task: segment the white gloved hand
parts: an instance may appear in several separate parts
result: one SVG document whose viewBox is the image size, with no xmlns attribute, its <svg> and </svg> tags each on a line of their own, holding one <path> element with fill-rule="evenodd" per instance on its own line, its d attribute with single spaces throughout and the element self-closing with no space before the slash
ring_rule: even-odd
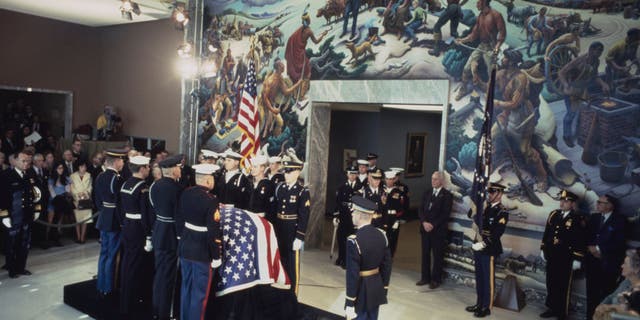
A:
<svg viewBox="0 0 640 320">
<path fill-rule="evenodd" d="M 151 241 L 151 237 L 147 237 L 146 240 L 145 244 L 144 249 L 146 252 L 151 252 L 153 250 L 153 246 Z"/>
<path fill-rule="evenodd" d="M 354 307 L 346 307 L 345 310 L 345 315 L 347 319 L 355 319 L 357 318 L 357 314 Z"/>
<path fill-rule="evenodd" d="M 11 221 L 10 217 L 6 217 L 2 219 L 2 223 L 5 227 L 10 228 L 11 228 Z"/>
<path fill-rule="evenodd" d="M 399 227 L 399 221 L 395 221 L 393 225 L 392 224 L 392 229 L 395 230 L 397 230 Z"/>
<path fill-rule="evenodd" d="M 178 241 L 179 240 L 182 238 L 179 236 L 176 237 Z"/>
<path fill-rule="evenodd" d="M 572 270 L 577 270 L 581 268 L 581 262 L 576 260 L 574 260 L 572 264 Z"/>
<path fill-rule="evenodd" d="M 338 226 L 339 222 L 339 218 L 335 217 L 334 219 L 333 217 L 333 226 L 336 227 Z"/>
<path fill-rule="evenodd" d="M 546 262 L 546 257 L 545 259 L 544 251 L 541 251 L 540 254 L 540 258 L 541 256 L 542 260 Z"/>
<path fill-rule="evenodd" d="M 297 251 L 301 249 L 303 244 L 303 241 L 299 239 L 295 239 L 292 246 L 293 251 Z"/>
<path fill-rule="evenodd" d="M 211 268 L 213 269 L 218 268 L 221 264 L 221 259 L 216 259 L 212 260 L 211 264 Z"/>
<path fill-rule="evenodd" d="M 477 242 L 472 245 L 472 250 L 476 251 L 480 251 L 486 247 L 487 246 L 483 243 L 485 242 Z"/>
<path fill-rule="evenodd" d="M 34 219 L 34 221 L 38 220 L 39 216 L 40 216 L 40 212 L 35 212 L 34 215 L 33 221 Z"/>
</svg>

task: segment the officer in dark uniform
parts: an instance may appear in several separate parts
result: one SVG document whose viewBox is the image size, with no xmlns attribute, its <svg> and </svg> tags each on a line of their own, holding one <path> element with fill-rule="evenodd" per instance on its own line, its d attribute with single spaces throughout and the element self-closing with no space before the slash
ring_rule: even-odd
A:
<svg viewBox="0 0 640 320">
<path fill-rule="evenodd" d="M 369 184 L 363 188 L 363 194 L 364 198 L 372 201 L 377 204 L 378 208 L 375 213 L 373 217 L 372 224 L 376 227 L 386 231 L 388 227 L 388 220 L 387 213 L 384 209 L 386 201 L 386 197 L 384 193 L 384 189 L 381 184 L 382 174 L 382 170 L 378 169 L 369 173 L 370 178 L 369 180 Z"/>
<path fill-rule="evenodd" d="M 234 205 L 234 207 L 242 209 L 247 209 L 251 188 L 249 180 L 239 169 L 240 160 L 243 159 L 241 155 L 229 149 L 225 153 L 225 168 L 226 172 L 222 175 L 216 183 L 216 195 L 221 203 L 227 205 Z"/>
<path fill-rule="evenodd" d="M 364 187 L 368 186 L 369 182 L 369 176 L 368 163 L 367 161 L 362 159 L 358 159 L 356 162 L 358 167 L 358 174 L 357 178 L 359 183 Z"/>
<path fill-rule="evenodd" d="M 181 162 L 181 177 L 178 182 L 182 185 L 183 189 L 195 185 L 195 173 L 192 167 L 187 164 L 186 163 L 186 159 L 183 155 L 183 158 Z"/>
<path fill-rule="evenodd" d="M 175 290 L 177 270 L 177 256 L 178 236 L 177 229 L 175 224 L 179 198 L 183 190 L 182 186 L 178 183 L 181 175 L 180 167 L 183 155 L 179 154 L 166 158 L 158 163 L 162 171 L 163 177 L 152 184 L 149 190 L 150 202 L 155 212 L 155 221 L 152 236 L 152 243 L 154 250 L 154 256 L 155 270 L 153 284 L 153 315 L 159 319 L 170 319 L 171 315 L 171 307 Z"/>
<path fill-rule="evenodd" d="M 405 205 L 406 200 L 403 193 L 400 188 L 394 185 L 395 181 L 396 173 L 395 171 L 385 171 L 385 179 L 384 194 L 386 201 L 384 208 L 387 216 L 387 233 L 392 258 L 394 255 L 396 250 L 399 233 L 399 226 L 400 222 L 399 220 L 403 215 L 405 211 L 406 203 Z"/>
<path fill-rule="evenodd" d="M 618 199 L 611 195 L 606 194 L 599 197 L 596 207 L 598 211 L 588 216 L 587 229 L 587 248 L 585 260 L 587 299 L 587 319 L 591 319 L 596 307 L 605 297 L 616 289 L 621 272 L 621 266 L 625 257 L 627 222 L 627 218 L 617 211 Z"/>
<path fill-rule="evenodd" d="M 269 158 L 269 168 L 267 172 L 267 175 L 270 180 L 277 186 L 280 182 L 284 182 L 284 175 L 281 171 L 280 168 L 282 160 L 282 158 L 278 156 L 273 156 Z"/>
<path fill-rule="evenodd" d="M 127 315 L 137 302 L 146 298 L 150 297 L 151 283 L 152 276 L 150 255 L 144 253 L 152 251 L 151 234 L 154 219 L 149 202 L 149 187 L 146 181 L 150 171 L 149 164 L 150 158 L 142 156 L 134 156 L 129 159 L 129 168 L 132 176 L 125 181 L 120 191 L 120 202 L 124 217 L 121 237 L 123 250 L 121 277 L 120 312 Z"/>
<path fill-rule="evenodd" d="M 560 194 L 560 208 L 551 212 L 548 217 L 541 245 L 541 257 L 547 261 L 546 274 L 547 297 L 545 304 L 549 309 L 539 316 L 543 318 L 557 317 L 564 320 L 568 314 L 568 305 L 574 271 L 580 269 L 584 255 L 586 240 L 586 223 L 584 217 L 573 208 L 578 198 L 575 194 L 563 189 Z"/>
<path fill-rule="evenodd" d="M 276 209 L 275 204 L 275 184 L 264 175 L 267 168 L 267 163 L 268 159 L 264 156 L 257 156 L 251 159 L 251 174 L 253 178 L 252 187 L 248 206 L 248 210 L 261 216 L 273 223 L 275 220 Z"/>
<path fill-rule="evenodd" d="M 120 232 L 123 219 L 123 213 L 120 209 L 119 204 L 120 189 L 124 181 L 119 174 L 124 165 L 124 159 L 126 156 L 126 151 L 117 149 L 109 149 L 105 151 L 105 164 L 106 170 L 98 175 L 94 184 L 95 195 L 94 202 L 96 207 L 100 213 L 95 227 L 100 231 L 101 247 L 98 265 L 97 289 L 101 298 L 113 292 L 114 278 L 116 267 L 116 256 L 120 247 Z"/>
<path fill-rule="evenodd" d="M 21 275 L 32 275 L 26 268 L 26 264 L 30 243 L 32 222 L 38 219 L 42 209 L 42 192 L 38 186 L 35 175 L 28 174 L 31 163 L 31 156 L 22 150 L 17 156 L 14 162 L 14 167 L 2 173 L 0 185 L 2 191 L 0 195 L 0 219 L 7 230 L 5 238 L 6 268 L 9 273 L 10 278 L 16 278 Z"/>
<path fill-rule="evenodd" d="M 410 208 L 410 190 L 407 184 L 403 183 L 400 178 L 404 171 L 404 168 L 392 167 L 388 169 L 396 172 L 396 175 L 394 185 L 398 187 L 398 188 L 403 194 L 405 200 L 404 203 L 405 204 L 404 211 L 408 212 Z"/>
<path fill-rule="evenodd" d="M 474 313 L 474 317 L 485 317 L 490 315 L 493 305 L 495 282 L 495 259 L 501 255 L 503 250 L 500 238 L 505 231 L 508 220 L 508 213 L 501 203 L 501 198 L 506 187 L 497 183 L 490 183 L 488 187 L 487 205 L 482 215 L 476 215 L 474 221 L 479 228 L 480 233 L 472 247 L 474 254 L 477 301 L 475 305 L 467 307 L 466 310 Z"/>
<path fill-rule="evenodd" d="M 195 319 L 203 319 L 208 297 L 208 293 L 214 273 L 210 270 L 221 266 L 221 250 L 222 234 L 220 226 L 220 218 L 219 203 L 215 195 L 210 192 L 216 184 L 212 174 L 220 168 L 216 165 L 210 164 L 199 164 L 193 166 L 196 174 L 196 186 L 186 189 L 180 197 L 176 224 L 178 228 L 178 233 L 181 237 L 178 250 L 179 254 L 182 274 L 181 299 L 181 308 L 180 319 L 188 320 Z"/>
<path fill-rule="evenodd" d="M 281 262 L 291 281 L 291 288 L 297 296 L 300 274 L 300 259 L 299 254 L 303 244 L 305 237 L 310 210 L 310 199 L 309 190 L 298 182 L 298 179 L 304 164 L 292 161 L 283 161 L 283 167 L 285 178 L 285 182 L 279 184 L 276 189 L 276 197 L 277 217 L 274 227 L 281 256 Z"/>
<path fill-rule="evenodd" d="M 378 155 L 374 153 L 368 153 L 366 157 L 366 159 L 368 163 L 368 168 L 369 172 L 373 172 L 379 169 L 377 165 L 377 163 Z"/>
<path fill-rule="evenodd" d="M 353 196 L 353 214 L 352 221 L 357 229 L 356 234 L 349 236 L 347 241 L 346 268 L 346 292 L 345 311 L 347 319 L 377 319 L 380 304 L 387 304 L 387 295 L 392 266 L 388 242 L 384 231 L 374 227 L 371 223 L 372 217 L 378 207 L 375 203 L 360 196 Z"/>
<path fill-rule="evenodd" d="M 335 224 L 337 218 L 338 225 L 337 232 L 337 238 L 339 254 L 335 264 L 340 266 L 346 269 L 346 245 L 347 237 L 355 232 L 354 226 L 351 217 L 351 210 L 350 206 L 352 201 L 352 196 L 359 194 L 362 188 L 362 184 L 358 181 L 357 176 L 358 171 L 356 167 L 352 166 L 347 169 L 347 181 L 338 187 L 336 194 L 336 207 L 335 211 L 338 215 L 334 219 Z"/>
</svg>

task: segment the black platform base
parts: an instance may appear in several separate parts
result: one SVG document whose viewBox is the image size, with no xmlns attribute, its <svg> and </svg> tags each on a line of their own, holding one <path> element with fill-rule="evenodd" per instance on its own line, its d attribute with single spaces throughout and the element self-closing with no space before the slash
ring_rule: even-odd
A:
<svg viewBox="0 0 640 320">
<path fill-rule="evenodd" d="M 224 320 L 277 320 L 289 319 L 302 320 L 336 320 L 345 318 L 304 304 L 297 303 L 294 295 L 288 290 L 275 289 L 269 286 L 260 286 L 218 298 L 211 298 L 207 306 L 207 319 Z M 145 301 L 136 307 L 130 314 L 124 315 L 119 312 L 119 297 L 117 293 L 103 298 L 98 297 L 96 289 L 96 280 L 90 280 L 64 286 L 64 303 L 96 319 L 153 319 L 150 303 Z"/>
</svg>

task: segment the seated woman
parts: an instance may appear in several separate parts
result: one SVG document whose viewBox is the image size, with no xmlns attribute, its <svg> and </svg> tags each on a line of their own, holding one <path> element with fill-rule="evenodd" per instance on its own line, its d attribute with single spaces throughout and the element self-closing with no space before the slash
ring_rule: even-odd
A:
<svg viewBox="0 0 640 320">
<path fill-rule="evenodd" d="M 64 215 L 72 213 L 73 209 L 72 205 L 67 197 L 70 191 L 70 179 L 63 163 L 56 163 L 53 167 L 50 178 L 48 183 L 50 198 L 48 209 L 47 222 L 51 224 L 55 219 L 57 224 L 61 220 Z M 51 240 L 55 246 L 62 246 L 59 237 L 59 228 L 51 234 Z M 50 228 L 48 225 L 46 232 L 46 240 L 49 240 Z"/>
<path fill-rule="evenodd" d="M 74 210 L 76 223 L 76 235 L 77 237 L 76 242 L 81 244 L 85 243 L 86 237 L 87 223 L 91 223 L 92 208 L 91 206 L 85 207 L 80 206 L 80 200 L 91 202 L 92 179 L 90 174 L 87 170 L 87 164 L 84 162 L 78 162 L 78 171 L 74 172 L 70 177 L 71 184 L 70 187 L 76 209 Z"/>
<path fill-rule="evenodd" d="M 625 279 L 612 294 L 606 297 L 596 309 L 594 314 L 593 319 L 597 320 L 606 319 L 611 319 L 611 315 L 615 313 L 617 314 L 630 315 L 628 300 L 627 296 L 640 289 L 640 249 L 630 249 L 626 251 L 626 256 L 622 266 L 622 275 Z"/>
</svg>

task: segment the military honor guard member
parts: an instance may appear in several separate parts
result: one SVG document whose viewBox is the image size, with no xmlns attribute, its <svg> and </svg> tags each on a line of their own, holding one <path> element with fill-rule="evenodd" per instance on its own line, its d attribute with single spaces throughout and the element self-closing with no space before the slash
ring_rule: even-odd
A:
<svg viewBox="0 0 640 320">
<path fill-rule="evenodd" d="M 186 189 L 180 197 L 177 218 L 178 233 L 181 237 L 178 250 L 179 254 L 182 274 L 181 299 L 181 307 L 180 320 L 192 320 L 203 319 L 213 276 L 212 270 L 221 265 L 221 255 L 222 231 L 220 227 L 220 218 L 219 203 L 217 197 L 210 193 L 215 184 L 213 174 L 220 167 L 212 164 L 199 164 L 193 166 L 196 174 L 196 186 Z"/>
<path fill-rule="evenodd" d="M 268 160 L 266 156 L 257 156 L 251 159 L 251 174 L 253 179 L 251 192 L 249 201 L 248 210 L 261 216 L 273 223 L 275 220 L 275 214 L 276 210 L 275 203 L 275 185 L 272 180 L 271 180 L 264 175 L 267 168 L 267 162 Z"/>
<path fill-rule="evenodd" d="M 378 318 L 379 306 L 387 303 L 387 295 L 392 266 L 392 262 L 387 238 L 384 231 L 375 227 L 371 224 L 372 218 L 377 209 L 377 204 L 360 196 L 352 196 L 353 206 L 352 221 L 357 229 L 356 233 L 348 237 L 347 243 L 346 266 L 346 288 L 345 311 L 346 319 L 370 319 L 374 320 Z"/>
<path fill-rule="evenodd" d="M 377 165 L 377 163 L 378 155 L 374 153 L 368 153 L 366 157 L 367 162 L 368 166 L 368 171 L 371 172 L 375 171 L 379 169 Z"/>
<path fill-rule="evenodd" d="M 224 174 L 220 176 L 219 180 L 217 182 L 215 194 L 217 195 L 220 202 L 226 205 L 232 205 L 237 208 L 243 209 L 247 209 L 251 188 L 249 180 L 239 169 L 240 160 L 243 159 L 241 155 L 229 149 L 225 153 L 225 158 L 224 162 L 225 170 Z"/>
<path fill-rule="evenodd" d="M 422 243 L 422 261 L 421 280 L 415 284 L 419 286 L 429 284 L 430 289 L 435 289 L 441 284 L 444 259 L 444 253 L 448 228 L 448 222 L 450 215 L 453 201 L 453 197 L 450 191 L 444 188 L 444 178 L 441 172 L 435 171 L 431 177 L 431 189 L 427 190 L 423 195 L 423 201 L 419 212 L 421 241 Z M 433 262 L 430 256 L 433 254 Z"/>
<path fill-rule="evenodd" d="M 540 317 L 545 318 L 556 317 L 563 320 L 567 317 L 573 276 L 573 272 L 581 268 L 581 262 L 584 258 L 586 222 L 582 215 L 573 208 L 578 197 L 573 193 L 563 189 L 560 194 L 560 208 L 551 212 L 547 220 L 541 245 L 541 257 L 547 262 L 546 269 L 546 278 L 547 296 L 545 304 L 548 308 Z"/>
<path fill-rule="evenodd" d="M 356 161 L 358 169 L 358 174 L 357 178 L 359 183 L 364 186 L 367 186 L 369 182 L 369 173 L 368 164 L 369 164 L 366 160 L 360 159 Z"/>
<path fill-rule="evenodd" d="M 14 161 L 14 168 L 10 168 L 3 172 L 0 181 L 0 186 L 3 190 L 0 194 L 0 218 L 3 226 L 7 229 L 3 248 L 6 256 L 6 267 L 10 278 L 16 278 L 22 275 L 32 275 L 26 268 L 26 263 L 30 246 L 31 232 L 31 223 L 39 218 L 43 205 L 42 192 L 38 186 L 37 177 L 28 173 L 31 165 L 31 156 L 24 151 L 18 153 Z"/>
<path fill-rule="evenodd" d="M 101 247 L 98 265 L 97 288 L 100 297 L 103 298 L 112 293 L 114 286 L 114 281 L 116 266 L 116 256 L 120 248 L 120 233 L 123 220 L 121 209 L 119 206 L 120 190 L 124 181 L 119 173 L 122 169 L 124 165 L 124 159 L 127 155 L 126 150 L 114 149 L 109 149 L 105 151 L 105 171 L 99 174 L 94 183 L 95 206 L 100 213 L 95 227 L 100 231 Z"/>
<path fill-rule="evenodd" d="M 177 258 L 178 236 L 176 224 L 176 217 L 179 199 L 184 188 L 178 182 L 181 175 L 180 167 L 183 155 L 179 154 L 166 158 L 158 163 L 163 176 L 149 187 L 149 196 L 150 202 L 155 212 L 155 221 L 152 234 L 152 244 L 154 251 L 155 270 L 153 284 L 153 314 L 157 319 L 168 320 L 172 315 L 171 310 L 177 275 Z"/>
<path fill-rule="evenodd" d="M 406 207 L 404 193 L 395 185 L 396 171 L 385 171 L 385 181 L 384 192 L 386 200 L 384 207 L 388 219 L 387 223 L 388 227 L 386 231 L 389 241 L 389 245 L 391 252 L 391 256 L 393 257 L 395 253 L 397 245 L 399 234 L 400 219 L 403 215 Z"/>
<path fill-rule="evenodd" d="M 401 176 L 404 172 L 404 168 L 392 167 L 388 169 L 391 171 L 395 171 L 396 172 L 396 176 L 394 182 L 394 183 L 404 195 L 405 201 L 405 209 L 404 207 L 405 212 L 408 212 L 410 205 L 410 190 L 407 184 L 403 183 L 401 180 Z"/>
<path fill-rule="evenodd" d="M 144 253 L 152 251 L 151 232 L 154 218 L 149 201 L 149 187 L 146 181 L 150 171 L 149 164 L 150 158 L 142 156 L 135 156 L 129 159 L 128 165 L 132 176 L 125 181 L 120 191 L 120 197 L 121 209 L 124 214 L 124 218 L 121 237 L 123 250 L 121 276 L 120 312 L 124 314 L 131 312 L 137 302 L 150 297 L 152 273 L 150 269 L 150 256 Z"/>
<path fill-rule="evenodd" d="M 336 192 L 336 211 L 338 215 L 334 219 L 334 223 L 338 223 L 337 234 L 338 250 L 339 254 L 335 264 L 340 266 L 346 269 L 346 245 L 347 237 L 355 232 L 351 216 L 351 208 L 352 197 L 355 195 L 359 195 L 362 187 L 357 178 L 358 171 L 356 167 L 352 166 L 346 170 L 347 181 L 339 186 Z"/>
<path fill-rule="evenodd" d="M 386 196 L 384 193 L 384 189 L 381 184 L 382 176 L 383 176 L 382 171 L 378 169 L 369 173 L 369 184 L 363 188 L 363 194 L 364 198 L 372 201 L 377 204 L 378 207 L 373 217 L 372 224 L 376 227 L 386 231 L 388 227 L 388 220 L 387 213 L 384 209 L 386 201 Z"/>
<path fill-rule="evenodd" d="M 284 182 L 284 175 L 281 171 L 280 169 L 282 161 L 282 158 L 278 156 L 273 156 L 269 158 L 269 168 L 267 172 L 267 175 L 270 180 L 277 186 L 280 182 Z"/>
<path fill-rule="evenodd" d="M 475 217 L 482 217 L 482 221 L 474 221 L 479 226 L 480 232 L 479 237 L 472 246 L 474 253 L 477 300 L 475 305 L 467 307 L 466 310 L 474 313 L 474 317 L 485 317 L 490 315 L 495 293 L 495 259 L 501 255 L 503 250 L 500 238 L 505 231 L 508 220 L 508 213 L 500 201 L 506 187 L 497 183 L 490 183 L 487 189 L 488 193 L 487 201 L 487 205 L 482 215 L 476 215 Z"/>
<path fill-rule="evenodd" d="M 285 182 L 279 184 L 276 188 L 276 201 L 277 215 L 274 227 L 281 256 L 281 261 L 291 283 L 291 288 L 297 296 L 300 276 L 300 254 L 305 238 L 310 211 L 310 195 L 308 189 L 299 183 L 298 179 L 304 164 L 293 161 L 284 161 L 283 166 Z"/>
<path fill-rule="evenodd" d="M 595 309 L 602 300 L 616 289 L 621 272 L 621 266 L 625 257 L 627 222 L 626 217 L 618 212 L 618 199 L 611 195 L 606 194 L 599 197 L 596 204 L 597 212 L 589 215 L 587 225 L 587 248 L 585 260 L 587 299 L 587 318 L 591 319 Z"/>
</svg>

